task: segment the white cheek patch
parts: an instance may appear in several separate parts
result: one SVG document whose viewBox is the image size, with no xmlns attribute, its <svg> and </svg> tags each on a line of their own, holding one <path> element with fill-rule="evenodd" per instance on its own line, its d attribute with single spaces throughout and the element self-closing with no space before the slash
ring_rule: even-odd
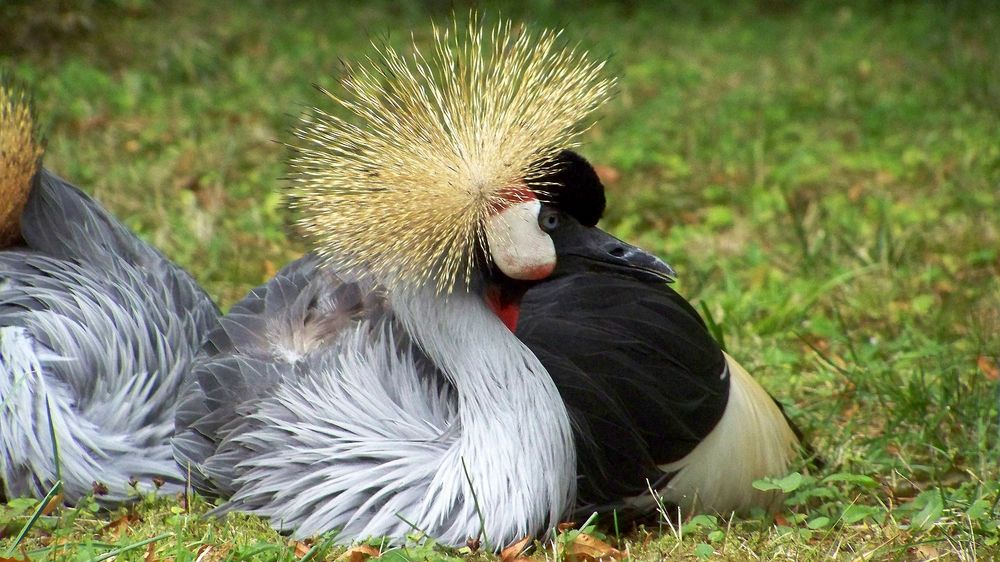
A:
<svg viewBox="0 0 1000 562">
<path fill-rule="evenodd" d="M 538 219 L 541 203 L 536 199 L 514 204 L 491 216 L 487 221 L 485 231 L 493 261 L 506 276 L 519 280 L 536 280 L 545 278 L 552 273 L 556 264 L 556 257 L 554 245 L 550 237 L 539 228 Z"/>
</svg>

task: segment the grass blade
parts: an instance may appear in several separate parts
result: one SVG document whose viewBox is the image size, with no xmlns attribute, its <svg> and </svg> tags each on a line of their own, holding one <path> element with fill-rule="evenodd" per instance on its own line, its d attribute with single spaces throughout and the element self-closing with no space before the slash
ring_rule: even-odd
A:
<svg viewBox="0 0 1000 562">
<path fill-rule="evenodd" d="M 700 301 L 700 306 L 702 313 L 704 319 L 712 336 L 714 337 L 722 350 L 727 352 L 727 349 L 724 332 L 721 326 L 716 321 L 710 310 L 704 301 Z"/>
<path fill-rule="evenodd" d="M 62 481 L 60 456 L 59 453 L 59 449 L 51 413 L 50 402 L 48 396 L 46 396 L 46 411 L 50 438 L 52 446 L 54 466 L 56 478 L 57 481 Z"/>
<path fill-rule="evenodd" d="M 308 562 L 318 554 L 321 549 L 327 548 L 332 544 L 336 537 L 336 533 L 331 533 L 322 540 L 318 542 L 309 549 L 298 562 Z"/>
<path fill-rule="evenodd" d="M 488 551 L 492 551 L 485 527 L 485 521 L 471 477 L 468 471 L 464 456 L 462 462 L 463 471 L 470 488 L 472 495 L 476 512 L 480 521 L 481 531 L 484 545 Z"/>
<path fill-rule="evenodd" d="M 117 556 L 124 553 L 147 545 L 160 540 L 174 536 L 174 532 L 168 532 L 121 547 L 100 555 L 89 560 L 89 562 L 101 562 Z"/>
<path fill-rule="evenodd" d="M 62 486 L 62 480 L 57 480 L 35 510 L 32 515 L 22 528 L 11 545 L 7 552 L 7 557 L 12 557 L 15 553 L 17 548 L 41 516 L 45 508 L 49 503 L 59 492 Z"/>
</svg>

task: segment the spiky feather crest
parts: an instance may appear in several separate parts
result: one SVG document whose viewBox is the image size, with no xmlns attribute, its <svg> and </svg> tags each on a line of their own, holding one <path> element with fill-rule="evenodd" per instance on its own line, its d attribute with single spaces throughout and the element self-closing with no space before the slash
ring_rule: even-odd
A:
<svg viewBox="0 0 1000 562">
<path fill-rule="evenodd" d="M 356 124 L 316 108 L 304 115 L 295 132 L 302 145 L 293 147 L 290 205 L 299 211 L 298 226 L 325 259 L 339 267 L 369 272 L 385 285 L 434 283 L 440 292 L 448 292 L 471 277 L 476 248 L 485 248 L 482 224 L 490 214 L 510 203 L 512 195 L 527 182 L 550 171 L 554 157 L 585 128 L 580 122 L 608 98 L 615 82 L 600 75 L 605 62 L 589 60 L 588 54 L 562 44 L 560 32 L 546 30 L 534 35 L 505 20 L 488 30 L 474 16 L 467 27 L 433 28 L 434 50 L 428 57 L 413 43 L 409 57 L 386 45 L 373 44 L 376 52 L 361 64 L 348 66 L 341 82 L 344 95 L 321 91 L 356 118 Z"/>
<path fill-rule="evenodd" d="M 38 169 L 43 150 L 39 141 L 39 135 L 31 103 L 27 91 L 7 75 L 0 71 L 0 249 L 19 238 L 20 217 L 31 188 L 32 179 Z"/>
</svg>

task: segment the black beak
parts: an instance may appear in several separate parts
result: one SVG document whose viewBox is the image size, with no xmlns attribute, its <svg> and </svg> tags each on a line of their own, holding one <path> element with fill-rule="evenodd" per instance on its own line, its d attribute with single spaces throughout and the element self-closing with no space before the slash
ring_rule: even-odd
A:
<svg viewBox="0 0 1000 562">
<path fill-rule="evenodd" d="M 573 225 L 565 224 L 555 232 L 551 233 L 557 254 L 557 264 L 554 275 L 567 274 L 579 271 L 610 271 L 649 282 L 670 283 L 676 280 L 676 273 L 672 267 L 657 257 L 639 248 L 626 243 L 596 227 L 586 227 L 572 220 Z"/>
</svg>

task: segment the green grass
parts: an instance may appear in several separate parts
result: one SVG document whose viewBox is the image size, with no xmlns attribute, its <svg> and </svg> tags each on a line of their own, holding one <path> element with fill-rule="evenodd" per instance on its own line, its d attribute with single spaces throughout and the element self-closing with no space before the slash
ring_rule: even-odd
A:
<svg viewBox="0 0 1000 562">
<path fill-rule="evenodd" d="M 987 375 L 1000 354 L 1000 12 L 987 3 L 761 2 L 656 4 L 628 1 L 606 7 L 574 7 L 538 0 L 504 10 L 505 14 L 542 25 L 567 27 L 568 38 L 610 58 L 621 89 L 584 140 L 583 154 L 621 176 L 608 184 L 610 203 L 604 227 L 665 257 L 680 273 L 679 290 L 715 319 L 729 349 L 787 406 L 826 466 L 770 483 L 789 491 L 788 508 L 777 521 L 696 518 L 681 531 L 665 527 L 625 532 L 619 544 L 638 558 L 841 560 L 1000 557 L 998 382 Z M 430 19 L 446 20 L 452 4 L 430 1 L 425 9 L 372 1 L 342 6 L 254 3 L 244 10 L 190 2 L 163 5 L 136 0 L 65 6 L 21 2 L 0 6 L 0 62 L 32 85 L 49 137 L 46 165 L 94 194 L 138 233 L 191 271 L 223 306 L 230 305 L 304 249 L 288 237 L 280 193 L 286 132 L 303 106 L 323 101 L 310 84 L 334 85 L 339 61 L 364 54 L 370 37 L 427 40 Z M 120 553 L 119 559 L 193 559 L 293 560 L 296 551 L 258 519 L 233 515 L 221 522 L 200 520 L 205 503 L 162 499 L 143 502 L 129 520 L 85 506 L 42 516 L 21 545 L 34 559 L 87 560 L 156 536 L 160 540 Z M 4 553 L 36 505 L 18 499 L 0 510 Z M 468 555 L 423 547 L 410 557 Z M 610 521 L 600 527 L 615 542 Z"/>
</svg>

